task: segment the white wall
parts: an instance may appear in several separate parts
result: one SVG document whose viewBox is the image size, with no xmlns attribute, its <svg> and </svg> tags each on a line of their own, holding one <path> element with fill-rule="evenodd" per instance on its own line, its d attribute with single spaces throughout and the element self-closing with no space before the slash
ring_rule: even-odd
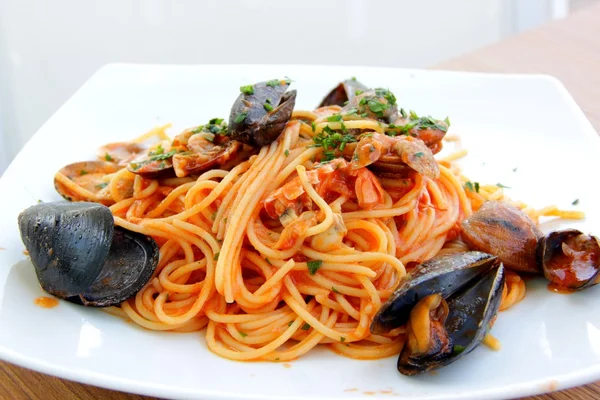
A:
<svg viewBox="0 0 600 400">
<path fill-rule="evenodd" d="M 111 62 L 168 63 L 281 63 L 377 65 L 423 67 L 497 41 L 513 28 L 513 6 L 509 0 L 224 0 L 196 1 L 192 0 L 0 0 L 0 137 L 0 144 L 8 157 L 12 157 L 48 117 L 101 65 Z M 4 160 L 0 151 L 0 173 Z"/>
</svg>

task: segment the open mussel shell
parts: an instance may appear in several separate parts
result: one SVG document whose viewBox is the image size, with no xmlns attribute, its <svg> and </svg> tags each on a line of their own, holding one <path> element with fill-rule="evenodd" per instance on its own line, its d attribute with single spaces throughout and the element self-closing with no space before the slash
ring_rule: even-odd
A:
<svg viewBox="0 0 600 400">
<path fill-rule="evenodd" d="M 546 278 L 558 287 L 573 290 L 580 290 L 596 284 L 600 283 L 600 243 L 595 236 L 587 235 L 575 229 L 568 229 L 552 232 L 540 239 L 537 250 L 537 257 Z"/>
<path fill-rule="evenodd" d="M 133 296 L 151 277 L 158 263 L 159 249 L 152 238 L 114 226 L 114 219 L 109 209 L 101 204 L 81 202 L 77 203 L 42 203 L 27 209 L 20 214 L 18 219 L 21 236 L 33 264 L 40 284 L 44 290 L 57 297 L 84 305 L 100 307 L 116 305 Z"/>
<path fill-rule="evenodd" d="M 295 105 L 296 91 L 292 90 L 288 92 L 289 82 L 285 80 L 278 81 L 261 82 L 252 85 L 252 91 L 247 93 L 241 93 L 233 104 L 229 118 L 228 135 L 233 139 L 254 146 L 260 147 L 271 143 L 276 140 L 283 131 L 292 114 Z"/>
<path fill-rule="evenodd" d="M 485 253 L 472 251 L 468 252 L 436 257 L 423 263 L 404 279 L 394 293 L 381 308 L 375 316 L 370 327 L 372 333 L 381 334 L 404 325 L 408 321 L 411 310 L 417 302 L 429 295 L 439 294 L 445 299 L 462 290 L 467 285 L 471 284 L 491 270 L 499 266 L 496 256 Z"/>
<path fill-rule="evenodd" d="M 332 105 L 343 106 L 352 98 L 368 89 L 367 87 L 355 79 L 347 79 L 339 84 L 328 93 L 319 105 L 318 108 Z"/>
<path fill-rule="evenodd" d="M 453 349 L 450 353 L 437 356 L 429 354 L 426 358 L 410 354 L 410 349 L 405 346 L 398 360 L 397 366 L 400 373 L 407 375 L 414 375 L 440 368 L 449 364 L 470 353 L 481 343 L 491 328 L 501 302 L 505 279 L 503 266 L 496 264 L 497 268 L 493 268 L 477 278 L 474 282 L 464 285 L 464 289 L 447 298 L 449 313 L 444 326 Z"/>
</svg>

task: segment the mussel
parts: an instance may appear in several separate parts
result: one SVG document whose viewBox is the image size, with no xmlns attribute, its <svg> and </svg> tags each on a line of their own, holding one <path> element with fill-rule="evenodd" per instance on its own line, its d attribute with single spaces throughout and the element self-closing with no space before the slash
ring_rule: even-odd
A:
<svg viewBox="0 0 600 400">
<path fill-rule="evenodd" d="M 86 306 L 103 307 L 117 305 L 136 294 L 150 279 L 158 263 L 159 250 L 155 241 L 150 237 L 115 226 L 112 214 L 108 208 L 100 204 L 83 202 L 75 203 L 58 202 L 56 203 L 42 203 L 28 208 L 19 215 L 18 222 L 22 240 L 31 258 L 39 283 L 45 291 L 57 297 Z"/>
<path fill-rule="evenodd" d="M 361 94 L 369 88 L 364 85 L 355 79 L 357 78 L 351 78 L 340 83 L 327 94 L 318 107 L 322 107 L 336 105 L 343 107 L 348 103 L 350 99 Z"/>
<path fill-rule="evenodd" d="M 536 259 L 536 250 L 539 240 L 542 236 L 541 231 L 527 215 L 517 208 L 504 202 L 494 201 L 486 201 L 479 210 L 461 222 L 463 240 L 473 249 L 489 253 L 497 256 L 506 268 L 521 272 L 536 273 L 541 271 Z"/>
<path fill-rule="evenodd" d="M 370 328 L 372 333 L 381 334 L 407 324 L 407 343 L 404 347 L 398 360 L 398 371 L 405 375 L 414 375 L 442 367 L 469 353 L 479 345 L 491 327 L 500 306 L 504 284 L 504 268 L 498 258 L 489 254 L 473 251 L 437 257 L 423 263 L 409 274 L 375 316 Z"/>
<path fill-rule="evenodd" d="M 229 119 L 228 134 L 232 139 L 254 146 L 262 147 L 275 141 L 283 131 L 292 114 L 295 104 L 296 90 L 287 91 L 290 84 L 290 80 L 272 80 L 266 82 L 262 82 L 240 88 L 241 92 L 232 107 Z"/>
<path fill-rule="evenodd" d="M 596 284 L 600 283 L 600 241 L 594 236 L 586 235 L 574 228 L 552 232 L 542 238 L 537 246 L 537 257 L 546 278 L 559 289 L 580 290 Z"/>
</svg>

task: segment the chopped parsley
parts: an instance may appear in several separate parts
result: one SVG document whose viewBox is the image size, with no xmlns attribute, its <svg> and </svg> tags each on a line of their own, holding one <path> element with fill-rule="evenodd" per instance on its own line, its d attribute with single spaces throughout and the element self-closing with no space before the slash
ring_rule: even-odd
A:
<svg viewBox="0 0 600 400">
<path fill-rule="evenodd" d="M 453 348 L 453 352 L 454 354 L 458 354 L 462 353 L 465 349 L 465 347 L 460 345 L 454 345 Z"/>
<path fill-rule="evenodd" d="M 275 87 L 281 85 L 281 81 L 277 79 L 274 79 L 266 82 L 266 86 Z M 287 84 L 287 81 L 286 82 Z"/>
<path fill-rule="evenodd" d="M 579 199 L 575 199 L 572 203 L 573 206 L 574 204 L 574 206 L 579 204 Z"/>
<path fill-rule="evenodd" d="M 151 155 L 147 160 L 144 160 L 138 163 L 132 163 L 130 164 L 133 169 L 133 170 L 137 171 L 138 170 L 143 166 L 156 161 L 163 161 L 171 158 L 173 155 L 177 153 L 177 150 L 171 150 L 170 152 L 164 153 Z M 165 164 L 161 162 L 161 168 L 164 168 Z"/>
<path fill-rule="evenodd" d="M 289 155 L 289 150 L 286 149 L 284 152 L 284 154 L 287 158 Z"/>
<path fill-rule="evenodd" d="M 417 157 L 420 158 L 425 154 L 422 152 L 418 152 L 414 154 L 416 158 Z"/>
<path fill-rule="evenodd" d="M 96 185 L 94 186 L 98 189 L 102 189 L 108 186 L 108 182 L 104 182 Z"/>
<path fill-rule="evenodd" d="M 305 323 L 301 328 L 301 330 L 305 330 L 305 331 L 310 329 L 312 327 L 307 323 Z"/>
<path fill-rule="evenodd" d="M 341 294 L 340 293 L 333 285 L 332 287 L 332 291 L 337 294 Z"/>
<path fill-rule="evenodd" d="M 254 94 L 254 85 L 250 84 L 252 85 L 241 86 L 239 91 L 245 94 L 250 95 Z"/>
<path fill-rule="evenodd" d="M 248 114 L 248 112 L 244 112 L 237 115 L 234 121 L 235 123 L 239 123 L 243 122 L 246 118 Z"/>
<path fill-rule="evenodd" d="M 219 125 L 223 123 L 224 121 L 224 119 L 220 118 L 214 118 L 210 120 L 209 119 L 209 124 L 212 125 Z"/>
<path fill-rule="evenodd" d="M 342 115 L 338 114 L 335 114 L 327 118 L 327 121 L 330 122 L 338 122 L 342 120 Z"/>
<path fill-rule="evenodd" d="M 162 145 L 160 145 L 153 151 L 149 152 L 150 157 L 151 156 L 155 155 L 162 154 L 164 153 L 164 149 L 163 149 Z"/>
<path fill-rule="evenodd" d="M 106 153 L 105 156 L 105 160 L 111 162 L 113 161 L 113 158 L 109 155 L 111 154 Z"/>
<path fill-rule="evenodd" d="M 335 156 L 335 150 L 343 151 L 347 143 L 356 142 L 357 140 L 352 134 L 342 134 L 334 131 L 327 125 L 323 130 L 312 139 L 314 143 L 313 147 L 322 147 L 323 149 L 324 161 L 331 161 Z"/>
<path fill-rule="evenodd" d="M 272 264 L 268 258 L 265 258 L 265 260 L 267 263 L 268 264 L 272 266 Z"/>
<path fill-rule="evenodd" d="M 497 183 L 496 186 L 500 188 L 512 188 L 507 186 L 506 186 L 500 183 Z"/>
<path fill-rule="evenodd" d="M 88 174 L 88 171 L 84 170 L 81 170 L 80 172 L 80 176 L 82 176 Z"/>
<path fill-rule="evenodd" d="M 360 95 L 365 92 L 362 90 L 356 90 L 355 93 L 356 96 Z"/>
<path fill-rule="evenodd" d="M 273 110 L 273 106 L 267 102 L 263 104 L 264 109 L 269 112 Z"/>
<path fill-rule="evenodd" d="M 217 215 L 217 211 L 216 211 L 211 215 L 211 219 L 214 220 L 215 220 Z"/>
<path fill-rule="evenodd" d="M 249 334 L 239 331 L 239 335 L 243 338 L 247 337 L 248 335 Z"/>
<path fill-rule="evenodd" d="M 310 274 L 313 275 L 320 269 L 322 265 L 322 261 L 320 260 L 309 260 L 311 261 L 307 261 L 307 267 L 309 271 Z"/>
<path fill-rule="evenodd" d="M 311 126 L 312 132 L 315 132 L 316 128 L 316 125 L 314 121 L 312 123 L 311 121 Z"/>
<path fill-rule="evenodd" d="M 343 342 L 341 343 L 345 342 L 346 338 L 344 337 L 340 337 L 340 342 Z"/>
<path fill-rule="evenodd" d="M 357 81 L 357 78 L 354 76 L 352 76 L 351 79 L 353 81 Z"/>
<path fill-rule="evenodd" d="M 293 320 L 288 323 L 288 327 L 290 327 L 294 322 L 294 320 Z"/>
<path fill-rule="evenodd" d="M 412 129 L 422 130 L 423 129 L 430 129 L 439 130 L 443 132 L 447 132 L 450 122 L 448 118 L 443 121 L 436 120 L 429 116 L 419 117 L 412 109 L 408 117 L 409 121 L 404 125 L 396 125 L 390 124 L 388 128 L 391 130 L 398 131 L 402 134 L 408 135 Z M 405 110 L 401 108 L 400 112 L 403 118 L 407 120 L 407 115 Z M 389 130 L 386 134 L 390 135 Z M 395 136 L 395 134 L 391 134 L 391 136 Z"/>
<path fill-rule="evenodd" d="M 467 181 L 465 184 L 465 188 L 472 192 L 476 192 L 479 193 L 480 186 L 479 182 L 475 182 Z"/>
<path fill-rule="evenodd" d="M 220 252 L 216 252 L 214 256 L 214 261 L 217 261 L 219 258 Z"/>
</svg>

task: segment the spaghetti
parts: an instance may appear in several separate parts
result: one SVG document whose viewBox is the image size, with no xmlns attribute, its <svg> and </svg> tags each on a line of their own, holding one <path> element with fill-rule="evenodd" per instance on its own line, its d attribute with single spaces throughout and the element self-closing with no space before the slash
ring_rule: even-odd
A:
<svg viewBox="0 0 600 400">
<path fill-rule="evenodd" d="M 328 346 L 339 354 L 356 359 L 373 359 L 399 354 L 407 339 L 407 331 L 402 327 L 382 335 L 371 334 L 368 328 L 375 314 L 414 265 L 437 255 L 463 252 L 470 248 L 460 240 L 460 221 L 468 217 L 487 200 L 507 200 L 501 187 L 486 186 L 472 190 L 454 161 L 467 153 L 462 150 L 438 162 L 439 176 L 434 178 L 412 171 L 399 180 L 375 174 L 364 168 L 358 172 L 349 169 L 342 157 L 322 164 L 323 148 L 314 146 L 315 138 L 326 129 L 340 129 L 340 123 L 328 119 L 340 108 L 330 107 L 314 111 L 296 111 L 279 138 L 248 159 L 228 169 L 210 169 L 196 178 L 144 178 L 124 168 L 103 176 L 116 225 L 153 237 L 160 246 L 159 264 L 153 277 L 135 297 L 107 311 L 122 316 L 147 329 L 184 332 L 204 330 L 208 347 L 216 354 L 234 360 L 286 361 L 298 358 L 318 345 Z M 525 298 L 525 283 L 515 272 L 508 272 L 501 305 L 503 311 Z M 366 133 L 384 133 L 383 126 L 370 118 L 354 118 L 343 127 Z M 538 211 L 514 202 L 536 221 L 542 215 L 581 218 L 579 214 L 566 214 L 553 207 Z M 103 200 L 59 173 L 57 179 L 82 198 Z M 138 140 L 167 139 L 164 126 L 153 130 Z M 484 342 L 497 347 L 498 343 L 491 335 Z M 131 187 L 131 192 L 124 196 L 123 187 Z"/>
</svg>

